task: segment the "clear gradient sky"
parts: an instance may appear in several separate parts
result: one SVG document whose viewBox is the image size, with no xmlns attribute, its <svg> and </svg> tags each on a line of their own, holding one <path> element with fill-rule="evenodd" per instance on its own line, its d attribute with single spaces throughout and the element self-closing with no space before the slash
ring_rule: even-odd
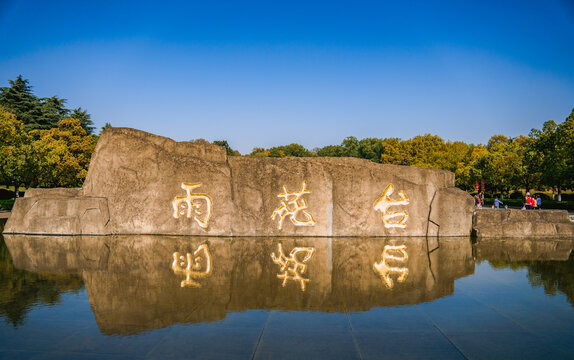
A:
<svg viewBox="0 0 574 360">
<path fill-rule="evenodd" d="M 225 139 L 243 154 L 255 147 L 269 147 L 297 142 L 310 149 L 340 142 L 346 137 L 398 137 L 404 139 L 430 132 L 446 139 L 485 144 L 493 133 L 514 137 L 541 127 L 545 120 L 563 121 L 574 107 L 574 0 L 466 1 L 260 1 L 24 1 L 0 0 L 0 86 L 6 86 L 20 74 L 31 81 L 36 96 L 45 97 L 55 95 L 68 99 L 68 107 L 85 107 L 98 128 L 109 122 L 114 126 L 131 127 L 180 140 L 203 138 L 211 141 Z"/>
</svg>

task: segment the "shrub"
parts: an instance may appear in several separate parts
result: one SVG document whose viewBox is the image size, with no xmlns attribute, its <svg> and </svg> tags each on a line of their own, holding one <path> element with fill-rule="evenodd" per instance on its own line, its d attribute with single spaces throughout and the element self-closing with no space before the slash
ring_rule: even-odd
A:
<svg viewBox="0 0 574 360">
<path fill-rule="evenodd" d="M 0 210 L 11 210 L 14 204 L 15 199 L 0 199 Z"/>
</svg>

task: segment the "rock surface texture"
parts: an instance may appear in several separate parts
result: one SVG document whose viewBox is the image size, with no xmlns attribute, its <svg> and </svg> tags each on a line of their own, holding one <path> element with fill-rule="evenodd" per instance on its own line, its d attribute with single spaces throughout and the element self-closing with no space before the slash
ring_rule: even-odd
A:
<svg viewBox="0 0 574 360">
<path fill-rule="evenodd" d="M 217 236 L 468 236 L 472 222 L 473 200 L 471 196 L 454 187 L 454 174 L 447 171 L 381 164 L 353 158 L 262 158 L 226 157 L 225 148 L 208 143 L 180 142 L 129 128 L 112 128 L 102 132 L 82 189 L 37 189 L 27 192 L 25 197 L 17 200 L 4 233 L 53 234 L 77 235 L 82 234 L 159 234 Z"/>
<path fill-rule="evenodd" d="M 565 210 L 524 210 L 512 209 L 499 210 L 484 209 L 476 211 L 473 217 L 473 229 L 477 238 L 574 238 L 574 223 L 569 220 L 568 212 Z"/>
</svg>

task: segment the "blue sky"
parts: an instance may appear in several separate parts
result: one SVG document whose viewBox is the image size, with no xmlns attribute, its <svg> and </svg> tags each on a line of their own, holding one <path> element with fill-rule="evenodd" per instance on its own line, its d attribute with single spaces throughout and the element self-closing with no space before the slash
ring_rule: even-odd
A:
<svg viewBox="0 0 574 360">
<path fill-rule="evenodd" d="M 528 1 L 380 1 L 318 2 L 132 1 L 23 1 L 0 0 L 0 87 L 21 74 L 33 84 L 36 96 L 59 96 L 68 99 L 68 106 L 86 108 L 99 128 L 109 121 L 114 126 L 131 127 L 180 140 L 203 138 L 209 140 L 227 139 L 232 147 L 246 154 L 254 147 L 268 147 L 296 142 L 310 148 L 340 143 L 346 136 L 408 139 L 419 134 L 432 133 L 448 139 L 485 144 L 493 133 L 515 137 L 540 127 L 546 119 L 562 122 L 574 107 L 574 0 Z"/>
</svg>

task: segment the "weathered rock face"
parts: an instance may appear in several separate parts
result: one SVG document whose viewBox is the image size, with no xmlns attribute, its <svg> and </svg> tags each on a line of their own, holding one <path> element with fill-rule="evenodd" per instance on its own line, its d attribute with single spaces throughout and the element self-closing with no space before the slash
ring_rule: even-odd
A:
<svg viewBox="0 0 574 360">
<path fill-rule="evenodd" d="M 17 201 L 4 233 L 55 234 L 164 234 L 218 236 L 467 236 L 471 228 L 473 201 L 470 196 L 454 187 L 454 175 L 447 171 L 378 164 L 366 160 L 350 158 L 269 158 L 257 159 L 226 156 L 224 148 L 206 143 L 179 142 L 132 129 L 111 128 L 101 135 L 82 189 L 28 190 L 26 197 Z"/>
<path fill-rule="evenodd" d="M 34 272 L 82 275 L 99 328 L 106 334 L 127 334 L 169 326 L 175 323 L 191 323 L 221 320 L 230 311 L 243 311 L 251 309 L 266 309 L 333 312 L 362 311 L 373 307 L 415 304 L 450 295 L 454 290 L 454 280 L 475 272 L 470 239 L 457 237 L 435 239 L 437 248 L 431 248 L 427 238 L 411 237 L 375 238 L 240 238 L 137 235 L 133 236 L 56 236 L 4 235 L 16 267 Z M 185 272 L 186 254 L 194 254 L 194 267 Z M 288 264 L 285 271 L 281 270 L 281 264 Z M 173 263 L 175 251 L 177 264 Z"/>
<path fill-rule="evenodd" d="M 473 217 L 473 229 L 477 238 L 574 238 L 574 223 L 570 221 L 566 210 L 504 210 L 484 209 L 476 211 Z"/>
</svg>

